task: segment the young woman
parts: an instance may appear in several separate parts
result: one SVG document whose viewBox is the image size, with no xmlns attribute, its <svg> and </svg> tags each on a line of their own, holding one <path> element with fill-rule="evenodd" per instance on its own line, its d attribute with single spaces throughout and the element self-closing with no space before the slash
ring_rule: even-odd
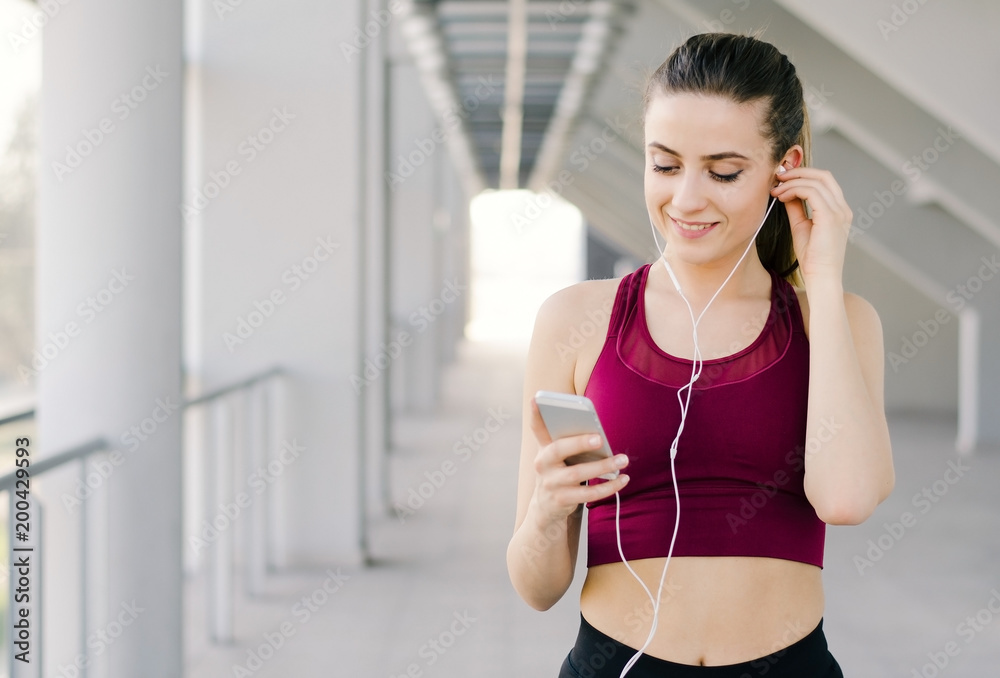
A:
<svg viewBox="0 0 1000 678">
<path fill-rule="evenodd" d="M 513 587 L 534 608 L 545 611 L 561 598 L 572 582 L 585 503 L 588 507 L 588 569 L 581 596 L 581 625 L 577 642 L 564 661 L 559 677 L 713 677 L 827 678 L 843 675 L 822 634 L 824 595 L 821 577 L 825 524 L 861 524 L 893 488 L 894 474 L 883 402 L 883 344 L 879 316 L 867 301 L 843 290 L 842 269 L 852 214 L 832 174 L 809 166 L 809 121 L 795 67 L 773 46 L 751 37 L 727 34 L 696 34 L 672 54 L 649 79 L 644 98 L 645 200 L 652 225 L 666 244 L 661 258 L 619 279 L 584 281 L 549 296 L 538 313 L 529 351 L 524 386 L 524 421 L 515 530 L 506 555 Z M 567 466 L 566 458 L 600 446 L 585 435 L 551 440 L 532 397 L 539 389 L 587 395 L 594 403 L 615 457 Z M 603 315 L 605 324 L 569 356 L 565 349 L 569 332 Z M 598 477 L 619 468 L 614 481 Z"/>
</svg>

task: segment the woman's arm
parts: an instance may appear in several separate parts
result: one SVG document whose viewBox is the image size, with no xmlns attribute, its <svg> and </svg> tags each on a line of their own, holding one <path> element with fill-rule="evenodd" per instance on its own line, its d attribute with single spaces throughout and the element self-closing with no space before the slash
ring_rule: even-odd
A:
<svg viewBox="0 0 1000 678">
<path fill-rule="evenodd" d="M 808 287 L 810 363 L 804 487 L 807 497 L 823 521 L 832 524 L 858 524 L 866 520 L 894 487 L 894 474 L 889 433 L 884 411 L 883 392 L 883 340 L 880 319 L 871 304 L 859 296 L 844 292 L 838 284 L 818 281 Z"/>
<path fill-rule="evenodd" d="M 515 590 L 529 605 L 539 610 L 547 610 L 562 597 L 572 582 L 578 554 L 583 503 L 605 497 L 622 487 L 627 480 L 622 473 L 616 480 L 592 486 L 580 486 L 582 482 L 617 468 L 613 459 L 566 466 L 564 459 L 583 450 L 599 448 L 586 442 L 588 436 L 574 436 L 551 441 L 533 401 L 535 391 L 542 389 L 575 394 L 573 374 L 576 360 L 559 354 L 557 347 L 566 335 L 578 310 L 587 307 L 581 285 L 562 290 L 549 297 L 539 310 L 528 351 L 523 390 L 522 435 L 515 528 L 507 550 L 508 572 Z"/>
<path fill-rule="evenodd" d="M 894 473 L 883 399 L 883 341 L 880 320 L 872 305 L 856 295 L 843 293 L 842 272 L 852 215 L 841 190 L 830 172 L 813 168 L 797 167 L 777 176 L 780 183 L 771 193 L 787 206 L 795 251 L 804 281 L 809 309 L 810 372 L 809 377 L 804 489 L 819 518 L 830 524 L 857 524 L 865 521 L 894 487 Z M 811 217 L 805 210 L 802 200 L 808 201 Z"/>
</svg>

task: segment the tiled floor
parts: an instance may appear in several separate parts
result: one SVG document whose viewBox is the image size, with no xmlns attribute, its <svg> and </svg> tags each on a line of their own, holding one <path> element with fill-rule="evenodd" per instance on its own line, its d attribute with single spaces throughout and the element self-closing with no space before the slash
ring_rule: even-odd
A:
<svg viewBox="0 0 1000 678">
<path fill-rule="evenodd" d="M 354 676 L 366 678 L 428 677 L 553 678 L 576 633 L 584 557 L 573 587 L 555 607 L 542 614 L 531 609 L 513 591 L 506 572 L 505 552 L 513 521 L 519 440 L 523 349 L 466 343 L 446 375 L 443 414 L 432 419 L 401 417 L 397 420 L 391 482 L 395 498 L 404 500 L 427 481 L 424 503 L 402 519 L 392 513 L 373 522 L 372 546 L 378 564 L 366 569 L 340 568 L 339 584 L 326 572 L 274 576 L 269 583 L 275 593 L 265 599 L 239 600 L 235 647 L 213 649 L 203 642 L 204 615 L 200 581 L 188 584 L 188 678 Z M 897 474 L 896 491 L 862 527 L 829 527 L 824 575 L 827 593 L 825 628 L 831 647 L 849 678 L 957 676 L 1000 677 L 1000 450 L 961 460 L 953 453 L 955 422 L 947 418 L 894 416 L 890 420 Z M 503 422 L 492 434 L 483 426 L 492 415 Z M 315 592 L 314 612 L 296 603 Z M 459 450 L 468 435 L 478 449 Z M 904 511 L 913 514 L 905 527 L 900 520 Z M 322 594 L 324 579 L 334 594 Z"/>
</svg>

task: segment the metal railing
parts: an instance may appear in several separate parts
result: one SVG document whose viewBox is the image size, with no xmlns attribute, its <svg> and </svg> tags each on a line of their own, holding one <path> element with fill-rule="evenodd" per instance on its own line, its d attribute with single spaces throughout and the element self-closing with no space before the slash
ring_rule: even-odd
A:
<svg viewBox="0 0 1000 678">
<path fill-rule="evenodd" d="M 275 387 L 286 370 L 276 367 L 234 383 L 185 400 L 181 409 L 205 408 L 209 413 L 205 442 L 204 472 L 205 518 L 210 521 L 213 508 L 233 500 L 235 462 L 239 453 L 248 468 L 266 465 L 267 441 L 281 424 L 273 415 L 281 399 Z M 224 529 L 208 548 L 208 594 L 206 598 L 209 635 L 213 643 L 232 643 L 235 608 L 235 572 L 236 554 L 234 529 Z M 268 571 L 268 545 L 271 532 L 266 503 L 256 502 L 251 506 L 246 524 L 247 545 L 244 575 L 250 594 L 260 592 Z M 95 453 L 114 450 L 105 438 L 98 438 L 30 463 L 30 479 L 77 461 L 81 462 L 81 477 L 86 477 L 88 458 Z M 94 567 L 88 549 L 88 501 L 80 501 L 80 648 L 86 648 L 89 627 L 88 572 Z M 8 599 L 3 616 L 8 676 L 15 676 L 15 657 L 12 618 L 17 582 L 14 569 L 13 542 L 8 550 Z M 14 538 L 16 517 L 19 510 L 16 486 L 25 474 L 20 468 L 0 477 L 0 492 L 7 492 L 9 501 L 8 529 L 9 539 Z M 32 627 L 40 630 L 43 596 L 41 572 L 44 567 L 44 548 L 34 549 L 33 589 L 37 592 L 32 605 Z M 40 545 L 44 530 L 43 506 L 33 494 L 30 507 L 33 533 L 31 543 Z M 42 676 L 43 637 L 41 633 L 32 633 L 32 655 L 38 659 L 31 670 Z M 33 418 L 36 412 L 33 407 L 0 417 L 0 426 Z M 86 678 L 87 672 L 84 666 L 79 673 L 80 678 Z"/>
<path fill-rule="evenodd" d="M 42 629 L 42 577 L 45 549 L 41 547 L 44 530 L 43 507 L 35 495 L 30 495 L 31 481 L 41 475 L 75 461 L 80 461 L 84 476 L 89 455 L 110 449 L 107 441 L 101 437 L 82 444 L 65 451 L 31 463 L 26 469 L 19 468 L 0 477 L 0 492 L 8 493 L 8 538 L 10 542 L 8 550 L 8 598 L 3 617 L 8 661 L 7 666 L 7 676 L 15 676 L 15 659 L 12 612 L 19 580 L 14 569 L 14 536 L 18 513 L 23 513 L 20 504 L 24 503 L 30 517 L 33 550 L 32 587 L 36 593 L 31 605 L 32 615 L 32 629 Z M 89 556 L 87 550 L 89 544 L 87 502 L 82 502 L 80 514 L 80 588 L 81 594 L 80 617 L 81 647 L 86 647 L 88 606 L 86 597 Z M 35 659 L 33 670 L 38 677 L 43 675 L 43 634 L 35 633 L 32 639 L 32 653 Z M 0 424 L 30 418 L 35 413 L 31 409 L 31 415 L 25 414 L 0 420 Z M 19 499 L 17 487 L 20 482 L 26 485 L 25 499 Z"/>
<path fill-rule="evenodd" d="M 234 474 L 238 451 L 244 455 L 242 461 L 250 468 L 266 464 L 267 441 L 280 423 L 274 420 L 272 406 L 278 398 L 275 386 L 285 372 L 283 368 L 275 367 L 235 383 L 186 400 L 183 405 L 184 409 L 204 406 L 210 409 L 205 466 L 205 519 L 211 523 L 213 508 L 234 501 Z M 207 610 L 209 635 L 214 643 L 232 643 L 235 596 L 235 568 L 236 554 L 234 529 L 222 529 L 209 549 Z M 244 575 L 250 594 L 260 592 L 268 570 L 268 545 L 271 534 L 266 503 L 254 502 L 250 507 L 250 515 L 246 527 L 247 544 Z"/>
<path fill-rule="evenodd" d="M 31 408 L 17 412 L 13 414 L 7 415 L 0 417 L 0 426 L 15 422 L 34 418 L 35 414 L 35 410 L 33 406 Z"/>
</svg>

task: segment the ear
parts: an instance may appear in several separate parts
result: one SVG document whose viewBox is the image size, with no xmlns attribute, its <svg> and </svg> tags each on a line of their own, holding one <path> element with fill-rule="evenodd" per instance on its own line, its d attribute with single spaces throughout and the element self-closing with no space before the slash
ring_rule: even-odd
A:
<svg viewBox="0 0 1000 678">
<path fill-rule="evenodd" d="M 798 167 L 801 165 L 804 158 L 804 151 L 800 144 L 795 144 L 786 151 L 780 164 L 781 164 L 788 169 L 793 169 Z"/>
</svg>

